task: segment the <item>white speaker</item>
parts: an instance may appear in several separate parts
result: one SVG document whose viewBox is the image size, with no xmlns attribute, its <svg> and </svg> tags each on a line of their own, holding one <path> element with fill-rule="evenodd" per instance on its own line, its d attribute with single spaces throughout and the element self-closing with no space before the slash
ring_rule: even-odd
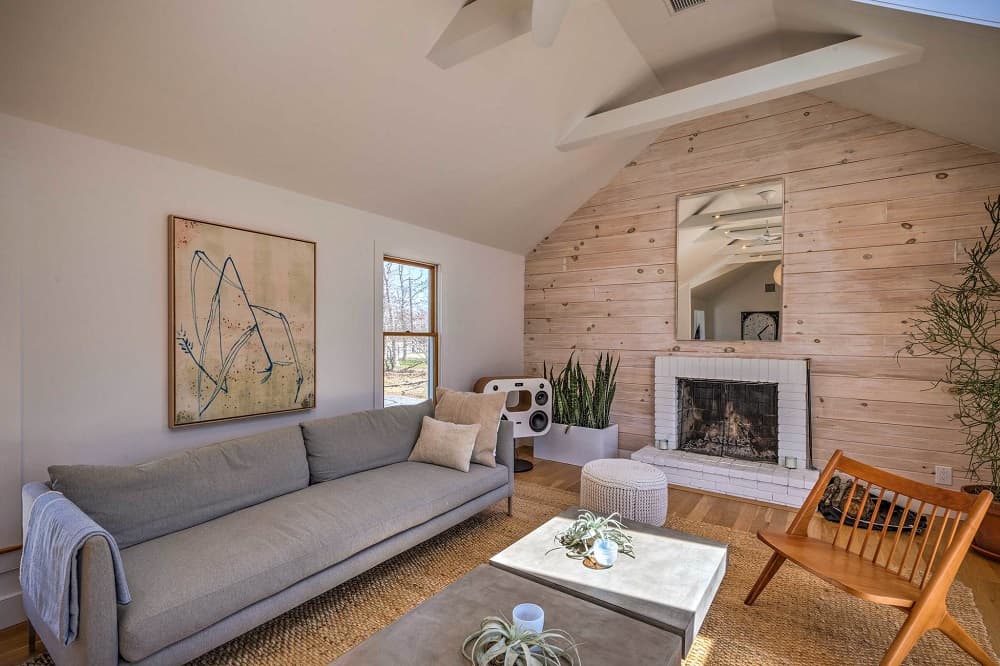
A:
<svg viewBox="0 0 1000 666">
<path fill-rule="evenodd" d="M 502 418 L 514 422 L 514 438 L 541 436 L 546 434 L 551 426 L 552 404 L 552 392 L 550 383 L 545 378 L 517 377 L 482 377 L 475 383 L 475 391 L 481 393 L 505 392 L 507 396 Z"/>
</svg>

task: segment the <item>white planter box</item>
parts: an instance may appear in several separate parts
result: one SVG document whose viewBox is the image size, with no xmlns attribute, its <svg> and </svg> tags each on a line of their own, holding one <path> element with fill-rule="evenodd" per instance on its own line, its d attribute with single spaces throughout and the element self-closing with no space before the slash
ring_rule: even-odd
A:
<svg viewBox="0 0 1000 666">
<path fill-rule="evenodd" d="M 534 457 L 582 466 L 591 460 L 618 457 L 618 425 L 614 424 L 604 429 L 595 429 L 576 426 L 571 426 L 567 432 L 564 424 L 553 423 L 547 434 L 534 438 Z"/>
</svg>

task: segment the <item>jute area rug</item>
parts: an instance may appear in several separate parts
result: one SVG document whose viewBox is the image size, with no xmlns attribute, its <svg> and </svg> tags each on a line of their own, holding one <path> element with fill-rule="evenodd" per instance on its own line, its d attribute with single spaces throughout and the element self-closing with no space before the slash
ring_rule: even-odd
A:
<svg viewBox="0 0 1000 666">
<path fill-rule="evenodd" d="M 197 659 L 196 665 L 325 665 L 414 607 L 549 518 L 578 501 L 575 494 L 521 481 L 517 482 L 513 518 L 507 516 L 501 503 L 456 527 Z M 717 526 L 670 517 L 666 526 L 730 544 L 728 572 L 684 666 L 771 666 L 783 664 L 836 665 L 877 664 L 903 622 L 902 612 L 858 600 L 789 564 L 784 566 L 753 608 L 741 603 L 771 552 L 752 535 Z M 928 633 L 911 654 L 906 664 L 934 666 L 963 665 L 976 663 L 937 631 Z M 971 589 L 957 581 L 947 601 L 952 614 L 995 659 L 981 615 L 975 605 Z M 25 663 L 40 666 L 52 663 L 44 656 Z M 608 636 L 607 640 L 622 640 L 628 637 Z M 592 635 L 577 640 L 596 640 Z"/>
</svg>

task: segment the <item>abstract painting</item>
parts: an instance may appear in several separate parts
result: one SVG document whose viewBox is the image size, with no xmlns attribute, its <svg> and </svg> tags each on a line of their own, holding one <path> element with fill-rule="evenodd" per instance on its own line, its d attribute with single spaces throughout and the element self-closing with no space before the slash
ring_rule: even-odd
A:
<svg viewBox="0 0 1000 666">
<path fill-rule="evenodd" d="M 170 427 L 312 408 L 316 405 L 315 348 L 315 243 L 171 215 L 169 222 L 170 348 Z"/>
</svg>

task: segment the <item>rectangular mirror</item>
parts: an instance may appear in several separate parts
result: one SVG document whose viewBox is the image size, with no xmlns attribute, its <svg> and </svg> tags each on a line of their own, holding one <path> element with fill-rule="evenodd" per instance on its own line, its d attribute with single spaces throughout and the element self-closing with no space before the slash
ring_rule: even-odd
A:
<svg viewBox="0 0 1000 666">
<path fill-rule="evenodd" d="M 783 181 L 776 180 L 753 184 L 743 184 L 709 192 L 680 196 L 677 204 L 676 272 L 677 340 L 780 340 L 783 266 Z"/>
</svg>

